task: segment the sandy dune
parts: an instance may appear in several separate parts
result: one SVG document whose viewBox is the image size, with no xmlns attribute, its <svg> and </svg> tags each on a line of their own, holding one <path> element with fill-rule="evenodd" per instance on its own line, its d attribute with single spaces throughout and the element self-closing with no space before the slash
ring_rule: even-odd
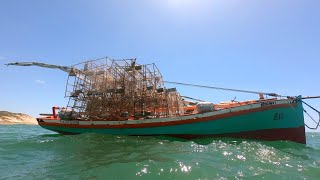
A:
<svg viewBox="0 0 320 180">
<path fill-rule="evenodd" d="M 37 124 L 37 123 L 36 119 L 28 115 L 20 113 L 14 113 L 6 111 L 0 111 L 0 124 Z"/>
</svg>

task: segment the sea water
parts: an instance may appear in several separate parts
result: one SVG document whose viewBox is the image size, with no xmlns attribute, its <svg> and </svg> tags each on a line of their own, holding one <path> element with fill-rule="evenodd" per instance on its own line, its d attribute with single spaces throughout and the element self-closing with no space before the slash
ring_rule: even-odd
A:
<svg viewBox="0 0 320 180">
<path fill-rule="evenodd" d="M 210 138 L 191 140 L 185 140 L 163 136 L 153 137 L 101 135 L 94 134 L 62 135 L 46 130 L 34 125 L 0 125 L 0 179 L 153 179 L 263 179 L 320 179 L 320 133 L 307 133 L 307 145 L 284 141 L 273 142 L 226 138 Z"/>
</svg>

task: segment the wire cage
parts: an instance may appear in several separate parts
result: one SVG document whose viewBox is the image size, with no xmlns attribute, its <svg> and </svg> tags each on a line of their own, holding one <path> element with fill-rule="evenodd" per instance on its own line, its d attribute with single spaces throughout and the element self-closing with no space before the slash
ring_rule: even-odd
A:
<svg viewBox="0 0 320 180">
<path fill-rule="evenodd" d="M 150 64 L 138 64 L 135 59 L 123 59 L 117 60 L 106 57 L 100 59 L 83 62 L 72 66 L 68 78 L 66 86 L 65 97 L 69 97 L 67 108 L 69 111 L 64 112 L 66 118 L 88 120 L 118 120 L 139 119 L 163 117 L 171 117 L 178 116 L 183 114 L 183 102 L 181 97 L 175 88 L 166 89 L 160 71 L 154 63 Z"/>
</svg>

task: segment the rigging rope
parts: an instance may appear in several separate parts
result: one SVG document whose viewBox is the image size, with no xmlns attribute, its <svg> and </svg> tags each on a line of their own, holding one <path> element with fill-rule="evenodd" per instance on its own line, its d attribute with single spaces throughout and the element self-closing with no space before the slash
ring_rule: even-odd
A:
<svg viewBox="0 0 320 180">
<path fill-rule="evenodd" d="M 314 122 L 317 124 L 316 127 L 313 128 L 308 126 L 309 125 L 305 124 L 306 127 L 313 130 L 319 129 L 318 128 L 320 124 L 320 112 L 316 109 L 310 105 L 303 101 L 302 102 L 310 108 L 318 113 L 319 117 L 318 123 L 315 119 L 314 121 L 314 118 L 304 109 L 303 108 L 304 111 L 313 121 Z"/>
<path fill-rule="evenodd" d="M 313 99 L 320 98 L 320 96 L 307 96 L 305 97 L 300 98 L 302 99 Z"/>
<path fill-rule="evenodd" d="M 196 101 L 204 102 L 206 101 L 202 100 L 190 97 L 186 96 L 180 96 L 187 99 L 195 100 Z"/>
<path fill-rule="evenodd" d="M 282 96 L 275 93 L 271 93 L 261 92 L 253 91 L 243 90 L 227 88 L 218 87 L 210 86 L 201 85 L 193 84 L 184 83 L 169 81 L 164 81 L 164 83 L 174 84 L 179 85 L 190 86 L 204 88 L 220 90 L 230 91 L 246 93 L 257 94 L 262 94 L 275 97 L 288 97 L 286 96 Z"/>
</svg>

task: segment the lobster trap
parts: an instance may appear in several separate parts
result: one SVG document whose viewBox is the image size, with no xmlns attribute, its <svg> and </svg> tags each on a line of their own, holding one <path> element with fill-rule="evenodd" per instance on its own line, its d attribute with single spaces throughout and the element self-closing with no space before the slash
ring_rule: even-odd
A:
<svg viewBox="0 0 320 180">
<path fill-rule="evenodd" d="M 67 109 L 70 109 L 69 114 L 72 119 L 95 120 L 122 120 L 148 118 L 165 117 L 172 117 L 184 114 L 182 98 L 175 88 L 165 88 L 161 73 L 155 64 L 138 64 L 135 59 L 125 59 L 117 60 L 106 57 L 96 60 L 88 61 L 71 66 L 66 86 L 65 97 L 69 98 Z"/>
</svg>

